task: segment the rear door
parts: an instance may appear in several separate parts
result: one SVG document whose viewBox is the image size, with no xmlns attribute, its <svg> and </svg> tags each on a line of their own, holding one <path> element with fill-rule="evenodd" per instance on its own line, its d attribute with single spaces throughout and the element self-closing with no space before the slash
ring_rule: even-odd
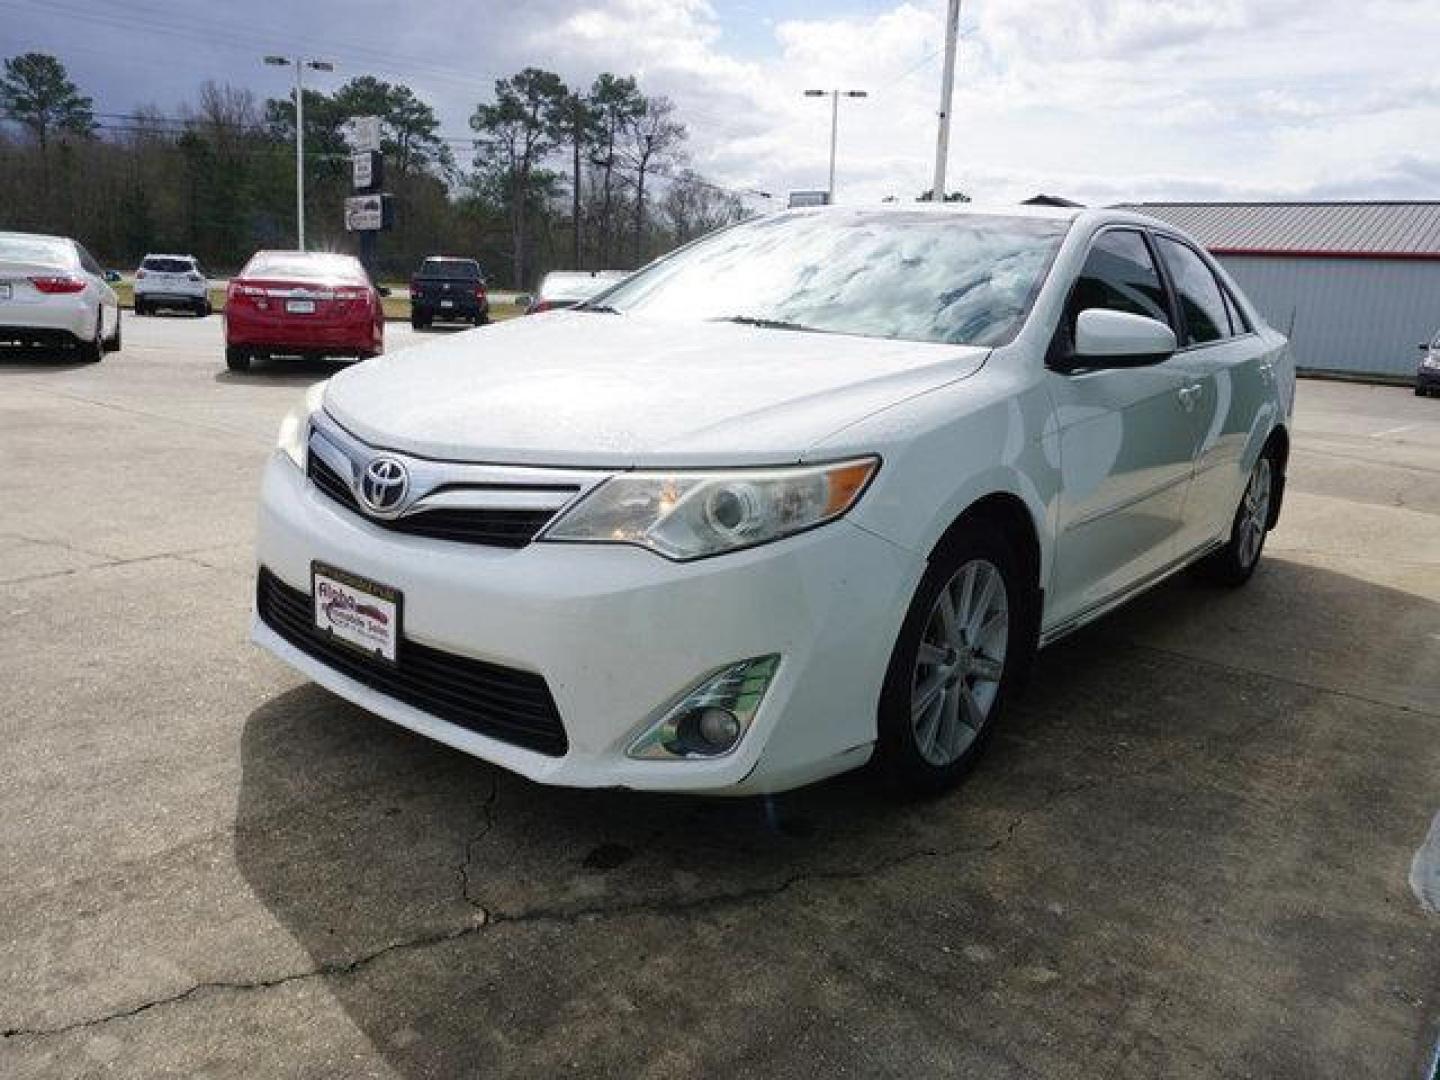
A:
<svg viewBox="0 0 1440 1080">
<path fill-rule="evenodd" d="M 1248 475 L 1248 464 L 1270 427 L 1269 403 L 1273 401 L 1273 368 L 1265 340 L 1257 333 L 1203 254 L 1181 237 L 1158 233 L 1153 237 L 1179 310 L 1181 348 L 1171 362 L 1184 375 L 1187 401 L 1195 437 L 1193 482 L 1184 508 L 1180 547 L 1187 554 L 1226 536 Z"/>
<path fill-rule="evenodd" d="M 1048 369 L 1046 377 L 1055 410 L 1063 488 L 1058 512 L 1055 563 L 1046 604 L 1051 626 L 1078 618 L 1162 571 L 1175 559 L 1185 500 L 1191 477 L 1195 437 L 1191 415 L 1186 406 L 1187 373 L 1170 361 L 1146 366 L 1066 373 Z M 1109 226 L 1094 237 L 1083 269 L 1074 284 L 1057 340 L 1064 349 L 1073 341 L 1074 321 L 1082 309 L 1103 308 L 1139 314 L 1173 325 L 1173 317 L 1152 247 L 1141 229 Z"/>
</svg>

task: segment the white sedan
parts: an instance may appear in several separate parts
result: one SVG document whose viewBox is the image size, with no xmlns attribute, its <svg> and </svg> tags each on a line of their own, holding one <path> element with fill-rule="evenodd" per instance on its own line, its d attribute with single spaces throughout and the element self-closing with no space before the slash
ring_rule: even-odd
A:
<svg viewBox="0 0 1440 1080">
<path fill-rule="evenodd" d="M 957 780 L 978 756 L 1037 650 L 1193 563 L 1230 586 L 1249 578 L 1281 508 L 1295 380 L 1289 348 L 1223 271 L 1182 232 L 1129 212 L 1034 208 L 996 210 L 929 207 L 794 210 L 739 224 L 653 263 L 591 305 L 436 342 L 348 370 L 314 388 L 285 423 L 262 485 L 253 639 L 334 692 L 408 728 L 548 784 L 723 793 L 779 791 L 870 762 L 905 790 L 937 790 Z"/>
<path fill-rule="evenodd" d="M 73 347 L 84 360 L 97 361 L 121 347 L 121 319 L 117 296 L 106 281 L 104 271 L 82 245 L 70 238 L 0 231 L 0 341 Z"/>
</svg>

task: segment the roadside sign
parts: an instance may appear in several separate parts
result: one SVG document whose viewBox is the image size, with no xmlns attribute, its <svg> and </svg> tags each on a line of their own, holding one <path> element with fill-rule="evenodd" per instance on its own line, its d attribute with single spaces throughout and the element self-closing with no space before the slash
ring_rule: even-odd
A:
<svg viewBox="0 0 1440 1080">
<path fill-rule="evenodd" d="M 830 203 L 830 193 L 825 190 L 802 190 L 789 192 L 788 208 L 824 206 Z"/>
<path fill-rule="evenodd" d="M 344 216 L 347 231 L 356 232 L 377 231 L 388 227 L 391 223 L 390 200 L 388 195 L 371 194 L 348 197 L 345 201 Z"/>
<path fill-rule="evenodd" d="M 383 180 L 383 159 L 380 153 L 371 151 L 352 154 L 352 186 L 355 191 L 361 192 L 381 186 Z"/>
<path fill-rule="evenodd" d="M 380 152 L 381 148 L 381 118 L 374 116 L 353 118 L 353 148 L 358 153 Z"/>
</svg>

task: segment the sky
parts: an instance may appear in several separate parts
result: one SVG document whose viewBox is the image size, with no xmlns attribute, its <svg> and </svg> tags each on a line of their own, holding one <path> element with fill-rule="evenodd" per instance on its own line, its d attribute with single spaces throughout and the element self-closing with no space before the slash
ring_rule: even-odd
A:
<svg viewBox="0 0 1440 1080">
<path fill-rule="evenodd" d="M 260 98 L 285 94 L 289 74 L 259 63 L 265 52 L 298 53 L 336 61 L 336 75 L 316 77 L 321 90 L 363 73 L 405 83 L 437 107 L 445 136 L 467 137 L 469 115 L 498 78 L 531 64 L 554 70 L 573 86 L 585 86 L 601 71 L 636 74 L 647 93 L 670 95 L 690 130 L 691 165 L 736 190 L 784 193 L 826 185 L 830 102 L 803 96 L 809 88 L 866 90 L 868 98 L 842 101 L 836 195 L 842 203 L 913 197 L 931 186 L 941 71 L 945 0 L 735 0 L 509 0 L 248 0 L 243 4 L 190 0 L 0 0 L 0 57 L 34 49 L 56 53 L 102 114 L 122 114 L 147 104 L 173 114 L 208 79 L 250 87 Z M 963 0 L 948 184 L 982 202 L 1012 202 L 1045 191 L 1092 204 L 1151 199 L 1440 198 L 1440 72 L 1429 59 L 1440 36 L 1440 0 Z"/>
</svg>

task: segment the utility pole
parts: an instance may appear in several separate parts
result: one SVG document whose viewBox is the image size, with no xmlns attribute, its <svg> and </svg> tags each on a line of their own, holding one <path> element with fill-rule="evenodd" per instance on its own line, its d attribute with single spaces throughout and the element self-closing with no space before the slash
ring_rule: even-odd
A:
<svg viewBox="0 0 1440 1080">
<path fill-rule="evenodd" d="M 951 107 L 955 74 L 961 0 L 949 0 L 946 24 L 945 50 L 934 173 L 931 192 L 932 201 L 944 202 L 951 118 Z"/>
<path fill-rule="evenodd" d="M 293 66 L 295 70 L 296 150 L 297 245 L 298 251 L 306 250 L 304 195 L 304 134 L 303 73 L 306 68 L 317 71 L 330 72 L 334 71 L 334 64 L 327 61 L 298 57 L 292 58 L 275 55 L 264 56 L 264 63 L 271 66 Z"/>
<path fill-rule="evenodd" d="M 842 91 L 837 89 L 827 90 L 812 89 L 804 92 L 805 97 L 819 97 L 830 96 L 832 100 L 832 117 L 830 147 L 828 192 L 828 202 L 834 204 L 837 141 L 838 137 L 838 101 L 841 96 L 852 98 L 868 98 L 868 91 L 852 90 Z"/>
</svg>

